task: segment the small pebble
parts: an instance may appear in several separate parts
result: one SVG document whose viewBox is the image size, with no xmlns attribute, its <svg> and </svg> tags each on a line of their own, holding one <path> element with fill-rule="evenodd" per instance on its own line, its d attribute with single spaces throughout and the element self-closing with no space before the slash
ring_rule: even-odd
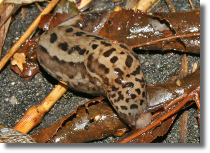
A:
<svg viewBox="0 0 210 153">
<path fill-rule="evenodd" d="M 18 101 L 16 97 L 14 96 L 13 95 L 9 101 L 12 105 L 18 104 Z"/>
</svg>

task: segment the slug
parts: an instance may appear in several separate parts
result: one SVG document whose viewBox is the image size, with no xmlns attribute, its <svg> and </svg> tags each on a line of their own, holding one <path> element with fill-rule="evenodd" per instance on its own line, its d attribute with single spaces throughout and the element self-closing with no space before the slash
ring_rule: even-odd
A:
<svg viewBox="0 0 210 153">
<path fill-rule="evenodd" d="M 50 74 L 55 78 L 62 82 L 65 82 L 71 89 L 95 95 L 102 95 L 108 99 L 122 120 L 129 124 L 133 128 L 140 128 L 149 124 L 151 119 L 151 113 L 145 111 L 148 105 L 146 97 L 146 83 L 138 57 L 127 45 L 111 40 L 105 38 L 79 29 L 72 26 L 56 26 L 43 34 L 40 38 L 37 48 L 37 55 L 40 65 Z"/>
</svg>

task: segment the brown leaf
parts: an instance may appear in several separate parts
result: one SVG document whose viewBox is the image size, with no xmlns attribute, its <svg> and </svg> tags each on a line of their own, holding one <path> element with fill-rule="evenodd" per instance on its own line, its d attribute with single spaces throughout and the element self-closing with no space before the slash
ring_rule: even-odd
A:
<svg viewBox="0 0 210 153">
<path fill-rule="evenodd" d="M 65 14 L 67 13 L 59 14 L 61 13 L 56 13 L 56 15 L 48 14 L 41 17 L 41 21 L 38 26 L 40 26 L 38 27 L 44 30 L 48 30 L 57 25 L 60 23 L 61 23 L 73 17 L 75 15 Z"/>
<path fill-rule="evenodd" d="M 6 5 L 0 5 L 0 23 L 2 23 L 2 27 L 0 24 L 0 58 L 1 60 L 1 55 L 3 46 L 6 36 L 8 29 L 10 24 L 11 18 L 8 18 L 8 17 L 11 13 L 13 10 L 13 6 L 8 4 L 4 4 Z M 7 20 L 6 22 L 4 21 Z"/>
<path fill-rule="evenodd" d="M 37 38 L 32 39 L 34 40 L 29 41 L 19 48 L 19 50 L 14 54 L 12 60 L 11 58 L 10 66 L 13 70 L 26 80 L 28 81 L 31 80 L 34 75 L 38 72 L 39 72 L 39 68 L 36 55 L 36 44 L 38 40 Z"/>
<path fill-rule="evenodd" d="M 128 127 L 123 123 L 120 120 L 117 116 L 113 111 L 109 105 L 100 101 L 96 101 L 97 99 L 89 102 L 83 105 L 78 106 L 76 110 L 58 121 L 49 127 L 42 130 L 32 135 L 32 136 L 37 142 L 41 143 L 46 142 L 46 141 L 56 143 L 54 142 L 65 143 L 72 143 L 85 142 L 93 140 L 100 139 L 113 135 L 119 136 L 123 135 L 127 130 L 128 132 Z"/>
<path fill-rule="evenodd" d="M 199 69 L 193 73 L 189 74 L 180 75 L 180 78 L 176 78 L 171 82 L 160 84 L 159 84 L 148 86 L 149 102 L 150 100 L 151 105 L 153 105 L 164 102 L 169 101 L 184 93 L 188 89 L 197 87 L 200 83 L 200 69 Z M 181 81 L 180 82 L 180 85 L 177 85 L 177 80 Z"/>
<path fill-rule="evenodd" d="M 188 52 L 199 53 L 200 49 L 200 37 L 196 35 L 200 32 L 200 21 L 198 20 L 192 20 L 196 17 L 198 19 L 200 15 L 199 10 L 186 12 L 171 13 L 151 14 L 147 14 L 146 12 L 129 10 L 122 9 L 121 11 L 115 12 L 111 12 L 110 16 L 104 27 L 100 30 L 99 35 L 103 36 L 109 39 L 116 40 L 124 43 L 128 45 L 132 48 L 140 47 L 140 49 L 163 50 L 175 50 L 184 52 Z"/>
</svg>

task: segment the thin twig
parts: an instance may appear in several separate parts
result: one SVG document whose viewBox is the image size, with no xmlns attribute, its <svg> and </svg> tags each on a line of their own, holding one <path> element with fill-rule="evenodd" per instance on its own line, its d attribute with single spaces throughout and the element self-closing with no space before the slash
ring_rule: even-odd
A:
<svg viewBox="0 0 210 153">
<path fill-rule="evenodd" d="M 165 1 L 170 9 L 171 9 L 171 12 L 176 12 L 176 11 L 171 1 L 172 0 L 165 0 Z"/>
<path fill-rule="evenodd" d="M 20 38 L 12 47 L 6 54 L 2 59 L 0 62 L 0 71 L 9 60 L 17 50 L 18 49 L 20 45 L 22 45 L 25 41 L 31 34 L 38 25 L 40 21 L 42 15 L 47 14 L 50 12 L 59 1 L 60 0 L 52 0 L 47 6 L 40 14 L 36 19 L 30 26 L 26 31 Z"/>
<path fill-rule="evenodd" d="M 168 37 L 159 39 L 144 43 L 136 45 L 130 46 L 132 49 L 135 48 L 144 46 L 153 44 L 159 42 L 172 39 L 178 38 L 191 37 L 196 36 L 200 36 L 200 33 L 191 33 L 189 34 L 176 35 L 174 36 Z"/>
<path fill-rule="evenodd" d="M 139 10 L 146 11 L 158 0 L 140 0 L 138 4 L 132 9 L 134 10 Z"/>
<path fill-rule="evenodd" d="M 188 112 L 186 111 L 181 115 L 180 120 L 180 139 L 181 143 L 187 143 L 187 139 L 185 138 L 187 138 L 187 134 L 188 128 L 187 129 L 188 116 Z"/>
<path fill-rule="evenodd" d="M 43 10 L 39 4 L 37 3 L 39 2 L 35 2 L 35 3 L 37 7 L 40 11 L 44 11 Z"/>
<path fill-rule="evenodd" d="M 192 10 L 194 10 L 195 9 L 193 5 L 191 0 L 189 0 L 189 2 L 191 6 Z"/>
</svg>

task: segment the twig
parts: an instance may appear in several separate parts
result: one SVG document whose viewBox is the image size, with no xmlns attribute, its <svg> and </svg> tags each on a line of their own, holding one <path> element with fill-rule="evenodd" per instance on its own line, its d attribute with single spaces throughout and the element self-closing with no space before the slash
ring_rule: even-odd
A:
<svg viewBox="0 0 210 153">
<path fill-rule="evenodd" d="M 24 7 L 21 8 L 22 16 L 22 20 L 25 21 L 25 12 L 26 8 Z"/>
<path fill-rule="evenodd" d="M 189 2 L 191 6 L 192 10 L 194 10 L 194 7 L 191 0 L 189 0 Z"/>
<path fill-rule="evenodd" d="M 155 127 L 161 123 L 163 121 L 180 110 L 187 102 L 195 96 L 195 93 L 200 92 L 200 84 L 199 86 L 195 88 L 196 89 L 192 91 L 190 88 L 189 90 L 191 90 L 191 92 L 188 94 L 185 93 L 182 95 L 173 100 L 172 103 L 176 103 L 178 102 L 177 99 L 179 99 L 184 96 L 185 98 L 174 108 L 165 114 L 163 116 L 152 123 L 145 128 L 134 133 L 128 137 L 124 139 L 117 143 L 126 143 L 139 136 L 149 130 Z"/>
<path fill-rule="evenodd" d="M 43 10 L 39 4 L 37 3 L 39 2 L 35 2 L 35 3 L 37 7 L 40 11 L 44 11 Z"/>
<path fill-rule="evenodd" d="M 181 63 L 181 69 L 180 73 L 183 74 L 187 74 L 188 72 L 188 63 L 186 53 L 185 53 Z"/>
<path fill-rule="evenodd" d="M 140 0 L 138 4 L 133 8 L 133 10 L 137 10 L 138 9 L 139 10 L 146 11 L 158 0 Z"/>
<path fill-rule="evenodd" d="M 36 106 L 32 106 L 31 108 L 27 110 L 25 114 L 22 118 L 16 125 L 16 126 L 12 129 L 17 130 L 23 133 L 27 133 L 42 121 L 42 119 L 46 112 L 48 112 L 57 101 L 58 100 L 62 97 L 63 94 L 67 91 L 67 87 L 60 83 L 54 89 L 40 104 Z"/>
<path fill-rule="evenodd" d="M 187 125 L 188 117 L 188 113 L 189 112 L 185 111 L 180 118 L 180 139 L 181 143 L 187 143 L 187 139 L 186 141 L 187 136 L 187 132 L 188 130 Z"/>
<path fill-rule="evenodd" d="M 40 14 L 36 19 L 30 26 L 26 31 L 20 38 L 13 46 L 6 54 L 2 59 L 0 62 L 0 71 L 9 60 L 17 50 L 21 44 L 23 44 L 25 41 L 31 34 L 38 25 L 40 21 L 42 15 L 47 14 L 50 12 L 59 1 L 60 0 L 52 0 L 47 6 Z"/>
<path fill-rule="evenodd" d="M 181 143 L 187 143 L 187 138 L 186 140 L 187 136 L 188 127 L 187 129 L 187 127 L 188 123 L 187 125 L 188 119 L 188 111 L 186 111 L 188 110 L 184 111 L 180 118 L 180 139 Z M 188 72 L 188 63 L 186 53 L 185 53 L 181 63 L 181 72 L 179 73 L 183 74 L 187 74 Z"/>
<path fill-rule="evenodd" d="M 176 35 L 174 36 L 168 37 L 159 39 L 144 43 L 136 45 L 130 46 L 132 49 L 135 48 L 144 46 L 153 44 L 159 42 L 172 39 L 178 38 L 191 37 L 196 36 L 200 36 L 200 33 L 191 33 L 189 34 Z"/>
<path fill-rule="evenodd" d="M 171 9 L 171 12 L 176 12 L 176 11 L 171 1 L 172 0 L 165 0 L 165 1 L 170 9 Z"/>
</svg>

